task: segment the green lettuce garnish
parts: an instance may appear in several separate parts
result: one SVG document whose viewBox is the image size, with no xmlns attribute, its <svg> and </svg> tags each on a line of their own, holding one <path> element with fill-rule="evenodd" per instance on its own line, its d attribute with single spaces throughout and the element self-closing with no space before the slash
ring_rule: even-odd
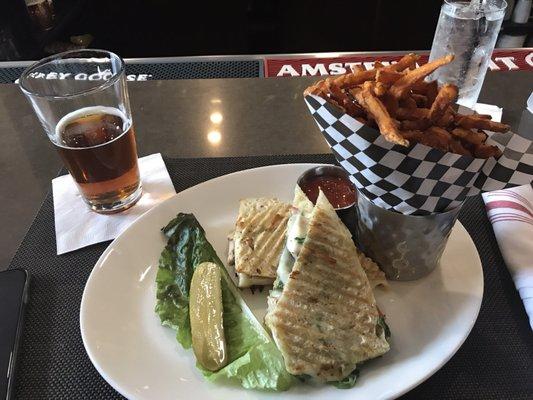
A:
<svg viewBox="0 0 533 400">
<path fill-rule="evenodd" d="M 377 328 L 381 329 L 384 333 L 385 338 L 389 343 L 390 341 L 389 340 L 391 336 L 391 332 L 389 327 L 387 323 L 384 315 L 380 315 L 378 319 Z M 377 332 L 378 336 L 380 333 L 381 332 Z"/>
<path fill-rule="evenodd" d="M 348 376 L 343 379 L 339 381 L 331 382 L 332 385 L 340 389 L 349 389 L 355 386 L 357 380 L 360 372 L 359 368 L 363 363 L 358 364 L 357 368 L 352 371 Z M 383 332 L 386 340 L 389 341 L 391 334 L 390 328 L 386 322 L 384 315 L 380 315 L 376 326 L 377 332 L 376 332 L 379 336 Z M 381 330 L 381 332 L 378 331 Z"/>
<path fill-rule="evenodd" d="M 281 354 L 274 343 L 271 341 L 265 343 L 261 343 L 253 347 L 241 357 L 226 366 L 217 372 L 203 371 L 208 380 L 213 381 L 223 378 L 233 379 L 237 379 L 244 388 L 251 389 L 268 389 L 281 391 L 286 390 L 294 383 L 294 377 L 286 371 L 283 358 Z"/>
<path fill-rule="evenodd" d="M 156 312 L 159 316 L 162 324 L 176 330 L 176 339 L 185 348 L 190 348 L 192 344 L 191 330 L 189 316 L 189 296 L 190 284 L 195 267 L 203 262 L 213 262 L 221 267 L 222 273 L 223 321 L 228 354 L 228 365 L 216 372 L 208 371 L 197 365 L 206 378 L 211 381 L 222 379 L 239 382 L 244 388 L 281 391 L 286 390 L 293 384 L 294 378 L 285 369 L 282 355 L 260 324 L 246 307 L 236 288 L 212 246 L 206 239 L 204 230 L 193 215 L 181 213 L 161 230 L 169 240 L 160 257 L 158 273 L 156 277 L 157 293 Z"/>
<path fill-rule="evenodd" d="M 339 389 L 349 389 L 355 386 L 357 379 L 359 375 L 359 371 L 357 368 L 351 372 L 348 376 L 343 379 L 339 381 L 332 382 L 331 384 Z"/>
</svg>

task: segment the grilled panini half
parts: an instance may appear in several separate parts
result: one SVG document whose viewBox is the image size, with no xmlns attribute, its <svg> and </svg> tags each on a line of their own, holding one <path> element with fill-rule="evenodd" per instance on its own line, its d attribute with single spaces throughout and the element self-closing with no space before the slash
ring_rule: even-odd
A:
<svg viewBox="0 0 533 400">
<path fill-rule="evenodd" d="M 262 198 L 249 198 L 241 200 L 233 238 L 233 255 L 235 266 L 239 279 L 239 287 L 248 287 L 252 285 L 263 285 L 270 284 L 275 280 L 276 270 L 284 244 L 287 224 L 291 206 L 276 199 Z"/>
<path fill-rule="evenodd" d="M 385 333 L 378 323 L 379 315 L 374 296 L 368 279 L 359 261 L 355 246 L 347 229 L 342 223 L 324 194 L 321 191 L 310 218 L 308 230 L 301 249 L 277 302 L 272 302 L 265 319 L 276 343 L 283 355 L 286 368 L 293 375 L 309 375 L 321 381 L 338 381 L 350 374 L 360 362 L 382 355 L 389 350 L 389 345 L 385 338 Z"/>
<path fill-rule="evenodd" d="M 273 286 L 273 290 L 270 293 L 268 301 L 269 307 L 279 298 L 284 285 L 293 267 L 295 259 L 299 252 L 307 235 L 310 218 L 314 208 L 313 204 L 308 198 L 298 185 L 296 185 L 291 210 L 291 215 L 288 221 L 286 245 L 282 252 L 278 266 L 276 279 Z M 370 282 L 372 289 L 378 286 L 389 287 L 385 276 L 374 261 L 364 255 L 361 251 L 357 250 L 357 254 L 362 267 L 366 274 Z"/>
</svg>

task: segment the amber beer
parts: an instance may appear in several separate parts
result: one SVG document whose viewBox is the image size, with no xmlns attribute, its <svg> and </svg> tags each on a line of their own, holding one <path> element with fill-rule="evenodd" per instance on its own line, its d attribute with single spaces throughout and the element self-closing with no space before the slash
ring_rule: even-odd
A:
<svg viewBox="0 0 533 400">
<path fill-rule="evenodd" d="M 111 209 L 113 204 L 126 203 L 128 198 L 135 196 L 140 187 L 140 178 L 137 160 L 137 155 L 134 129 L 132 124 L 119 109 L 109 107 L 98 106 L 83 108 L 68 114 L 59 121 L 56 128 L 56 140 L 54 144 L 67 167 L 89 205 L 100 212 L 106 212 L 106 207 Z"/>
</svg>

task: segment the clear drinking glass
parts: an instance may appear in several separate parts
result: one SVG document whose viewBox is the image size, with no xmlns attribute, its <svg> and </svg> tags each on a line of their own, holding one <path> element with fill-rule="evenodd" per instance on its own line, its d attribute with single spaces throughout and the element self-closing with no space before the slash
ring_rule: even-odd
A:
<svg viewBox="0 0 533 400">
<path fill-rule="evenodd" d="M 456 56 L 453 62 L 436 70 L 431 78 L 436 79 L 441 83 L 453 83 L 459 87 L 459 96 L 458 103 L 467 107 L 472 108 L 477 101 L 485 76 L 490 58 L 504 17 L 507 4 L 505 0 L 474 0 L 470 1 L 446 0 L 442 6 L 429 59 L 431 61 L 452 53 Z"/>
<path fill-rule="evenodd" d="M 130 207 L 140 198 L 142 191 L 138 166 L 135 137 L 126 83 L 124 63 L 120 57 L 108 51 L 87 49 L 64 52 L 41 60 L 27 68 L 22 74 L 19 82 L 21 88 L 33 107 L 43 127 L 78 186 L 84 200 L 92 210 L 101 213 L 111 213 L 118 212 Z"/>
</svg>

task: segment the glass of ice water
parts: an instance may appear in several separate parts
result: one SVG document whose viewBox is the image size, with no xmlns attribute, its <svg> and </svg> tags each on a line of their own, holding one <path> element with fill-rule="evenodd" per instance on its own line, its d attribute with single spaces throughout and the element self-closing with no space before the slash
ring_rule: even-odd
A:
<svg viewBox="0 0 533 400">
<path fill-rule="evenodd" d="M 459 87 L 459 96 L 458 103 L 471 109 L 477 101 L 484 80 L 488 65 L 503 19 L 507 5 L 506 0 L 474 0 L 470 1 L 446 0 L 442 6 L 433 42 L 429 60 L 437 59 L 452 52 L 455 56 L 455 60 L 450 64 L 440 68 L 432 75 L 431 79 L 436 79 L 441 83 L 453 83 Z"/>
</svg>

